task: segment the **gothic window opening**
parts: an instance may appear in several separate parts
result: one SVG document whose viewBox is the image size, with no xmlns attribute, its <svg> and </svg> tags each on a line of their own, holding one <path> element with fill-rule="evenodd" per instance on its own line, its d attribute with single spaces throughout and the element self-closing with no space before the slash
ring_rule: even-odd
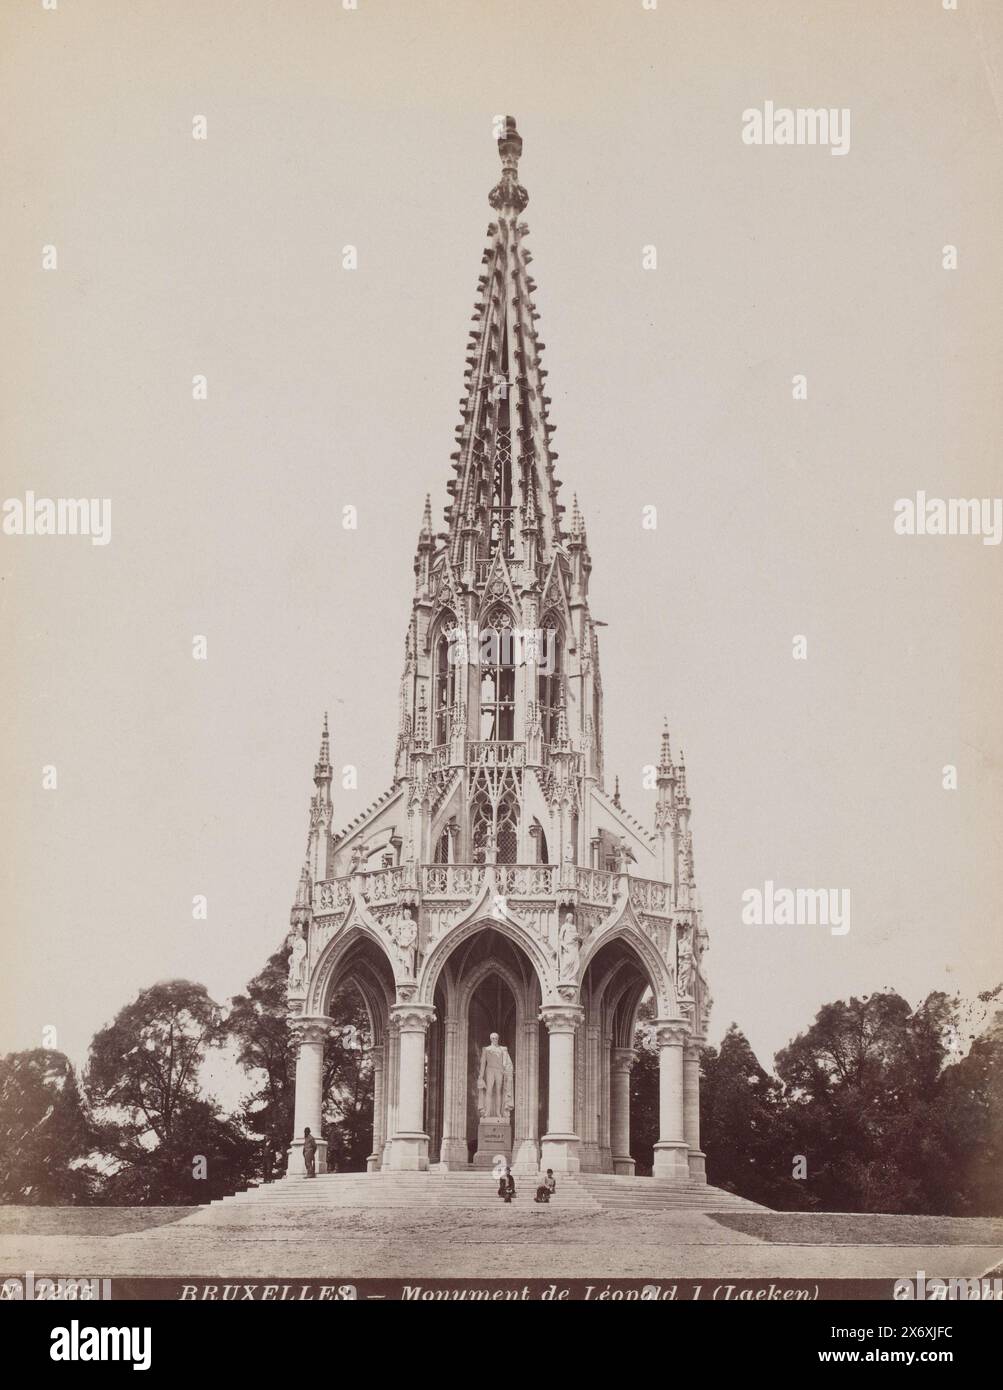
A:
<svg viewBox="0 0 1003 1390">
<path fill-rule="evenodd" d="M 515 708 L 515 657 L 511 617 L 504 610 L 494 610 L 481 642 L 480 727 L 480 740 L 485 741 L 510 741 L 514 739 Z"/>
<path fill-rule="evenodd" d="M 497 862 L 501 864 L 515 864 L 518 858 L 518 808 L 512 796 L 506 796 L 498 806 L 496 828 Z"/>
<path fill-rule="evenodd" d="M 486 845 L 493 832 L 493 808 L 485 792 L 480 790 L 474 800 L 472 810 L 472 838 L 474 863 L 484 863 Z"/>
<path fill-rule="evenodd" d="M 449 831 L 447 827 L 443 829 L 436 842 L 434 854 L 434 864 L 444 865 L 449 863 Z"/>
<path fill-rule="evenodd" d="M 560 630 L 555 620 L 549 619 L 543 625 L 545 647 L 537 654 L 542 668 L 538 677 L 538 694 L 539 712 L 544 742 L 549 744 L 556 741 L 562 685 L 561 652 Z"/>
<path fill-rule="evenodd" d="M 510 791 L 503 794 L 497 803 L 493 803 L 486 790 L 482 788 L 475 795 L 472 806 L 472 838 L 474 863 L 486 863 L 488 844 L 494 847 L 494 862 L 502 864 L 515 864 L 518 860 L 518 840 L 519 806 L 517 798 Z"/>
<path fill-rule="evenodd" d="M 456 653 L 451 650 L 450 634 L 454 631 L 451 626 L 442 631 L 436 645 L 436 660 L 433 696 L 433 731 L 435 746 L 448 742 L 451 711 L 456 701 L 457 668 L 455 660 Z"/>
</svg>

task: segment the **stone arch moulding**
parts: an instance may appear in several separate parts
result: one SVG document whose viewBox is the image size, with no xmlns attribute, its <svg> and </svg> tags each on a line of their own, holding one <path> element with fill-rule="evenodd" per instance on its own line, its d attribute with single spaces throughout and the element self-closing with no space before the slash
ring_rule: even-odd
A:
<svg viewBox="0 0 1003 1390">
<path fill-rule="evenodd" d="M 454 997 L 449 1000 L 449 1007 L 460 1016 L 468 1009 L 474 993 L 483 980 L 492 974 L 498 975 L 509 987 L 516 1005 L 517 1020 L 521 1023 L 525 1012 L 524 1003 L 535 981 L 520 980 L 506 962 L 490 960 L 481 962 L 459 981 L 454 983 Z"/>
<path fill-rule="evenodd" d="M 525 953 L 535 973 L 543 1002 L 559 1002 L 553 988 L 556 972 L 555 963 L 547 959 L 540 945 L 522 926 L 500 911 L 493 915 L 486 915 L 479 904 L 467 919 L 456 924 L 435 944 L 421 968 L 415 1002 L 433 1005 L 435 988 L 446 960 L 458 946 L 483 929 L 492 928 L 510 940 Z"/>
<path fill-rule="evenodd" d="M 679 1014 L 674 983 L 669 967 L 654 944 L 637 922 L 628 900 L 621 911 L 611 923 L 602 927 L 594 939 L 589 942 L 581 960 L 578 978 L 579 986 L 590 963 L 604 946 L 616 940 L 623 940 L 637 955 L 646 973 L 655 998 L 658 1017 L 674 1018 Z"/>
<path fill-rule="evenodd" d="M 353 915 L 351 921 L 325 946 L 312 971 L 303 1013 L 312 1016 L 325 1016 L 331 992 L 337 985 L 338 966 L 345 955 L 361 941 L 368 941 L 377 948 L 385 960 L 391 977 L 397 982 L 396 965 L 378 931 L 357 915 Z"/>
</svg>

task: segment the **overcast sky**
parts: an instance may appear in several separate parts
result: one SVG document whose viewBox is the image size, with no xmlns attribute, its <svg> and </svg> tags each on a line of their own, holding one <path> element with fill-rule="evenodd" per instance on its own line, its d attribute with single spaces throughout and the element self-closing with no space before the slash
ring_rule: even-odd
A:
<svg viewBox="0 0 1003 1390">
<path fill-rule="evenodd" d="M 656 760 L 663 712 L 688 761 L 697 872 L 711 938 L 712 1042 L 735 1019 L 766 1063 L 829 1000 L 893 985 L 915 1002 L 932 989 L 978 991 L 1001 979 L 1001 548 L 972 537 L 898 537 L 891 526 L 896 498 L 1001 494 L 1001 8 L 971 0 L 949 13 L 935 0 L 823 0 L 749 5 L 746 0 L 556 0 L 432 3 L 230 0 L 77 0 L 3 8 L 0 80 L 14 111 L 4 128 L 2 494 L 112 498 L 112 540 L 0 536 L 6 681 L 2 698 L 4 976 L 0 1050 L 38 1046 L 48 1024 L 73 1061 L 139 988 L 173 975 L 202 981 L 220 1002 L 241 988 L 283 938 L 304 850 L 322 711 L 331 710 L 334 764 L 359 767 L 359 791 L 334 790 L 342 825 L 389 786 L 414 549 L 426 490 L 441 517 L 496 157 L 492 117 L 514 113 L 526 145 L 521 163 L 564 500 L 577 491 L 593 552 L 592 607 L 603 629 L 607 767 L 633 815 L 651 818 L 641 768 Z M 852 930 L 742 925 L 742 892 L 765 884 L 850 890 Z M 850 109 L 850 151 L 742 144 L 742 111 L 775 105 Z M 207 635 L 209 660 L 192 660 L 193 635 Z M 193 895 L 208 895 L 208 920 L 192 920 Z M 192 401 L 194 374 L 208 376 L 208 399 Z M 341 529 L 344 505 L 358 507 L 358 531 Z M 958 790 L 943 790 L 944 765 L 958 766 Z M 958 270 L 942 268 L 944 245 L 958 246 Z M 58 270 L 41 269 L 44 245 L 57 247 Z M 808 400 L 792 399 L 794 375 L 807 376 Z M 792 659 L 794 635 L 807 636 L 808 660 Z M 208 140 L 192 139 L 194 116 L 207 117 Z"/>
</svg>

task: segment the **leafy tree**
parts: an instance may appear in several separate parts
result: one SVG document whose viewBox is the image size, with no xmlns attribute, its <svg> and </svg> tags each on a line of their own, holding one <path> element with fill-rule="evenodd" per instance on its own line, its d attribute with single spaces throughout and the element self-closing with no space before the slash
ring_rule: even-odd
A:
<svg viewBox="0 0 1003 1390">
<path fill-rule="evenodd" d="M 935 1139 L 936 1145 L 935 1162 L 928 1173 L 925 1193 L 930 1209 L 961 1215 L 997 1216 L 1003 1212 L 1003 1026 L 998 1026 L 974 1042 L 967 1056 L 945 1070 L 938 1088 Z"/>
<path fill-rule="evenodd" d="M 244 1103 L 240 1117 L 245 1129 L 259 1140 L 259 1173 L 266 1181 L 284 1171 L 293 1128 L 295 1085 L 295 1052 L 286 1014 L 286 995 L 289 947 L 284 945 L 270 956 L 265 966 L 247 985 L 246 992 L 233 998 L 226 1025 L 228 1033 L 237 1043 L 237 1062 L 260 1083 Z"/>
<path fill-rule="evenodd" d="M 792 1131 L 785 1114 L 783 1090 L 779 1082 L 762 1068 L 744 1035 L 733 1022 L 718 1049 L 704 1048 L 701 1054 L 701 1146 L 707 1154 L 708 1182 L 770 1206 L 784 1208 L 799 1205 L 800 1191 L 792 1175 L 795 1150 L 792 1145 Z"/>
<path fill-rule="evenodd" d="M 332 1018 L 337 1021 L 325 1043 L 324 1064 L 324 1133 L 328 1143 L 328 1168 L 333 1171 L 364 1171 L 372 1143 L 374 1088 L 369 1017 L 361 996 L 350 985 L 337 992 L 331 1006 Z"/>
<path fill-rule="evenodd" d="M 808 1161 L 807 1200 L 831 1210 L 914 1212 L 929 1210 L 934 1197 L 929 1177 L 942 1156 L 936 1120 L 937 1092 L 950 1041 L 957 1033 L 959 1001 L 940 993 L 932 994 L 915 1010 L 894 991 L 827 1004 L 819 1011 L 811 1027 L 777 1055 L 776 1070 L 785 1084 L 796 1144 Z"/>
<path fill-rule="evenodd" d="M 249 982 L 245 993 L 234 997 L 226 1026 L 228 1034 L 238 1043 L 238 1062 L 260 1082 L 245 1103 L 240 1118 L 245 1129 L 258 1138 L 257 1174 L 267 1179 L 283 1171 L 293 1133 L 295 1086 L 295 1049 L 287 1015 L 286 998 L 289 946 L 284 943 L 269 959 L 264 969 Z M 337 991 L 331 1004 L 332 1026 L 324 1047 L 322 1125 L 328 1145 L 328 1166 L 336 1171 L 364 1171 L 372 1140 L 373 1082 L 370 1023 L 362 998 L 352 986 Z"/>
<path fill-rule="evenodd" d="M 89 1097 L 100 1118 L 100 1138 L 115 1168 L 104 1185 L 103 1201 L 177 1203 L 203 1201 L 246 1182 L 252 1148 L 237 1125 L 219 1115 L 217 1107 L 202 1096 L 199 1074 L 208 1049 L 223 1040 L 221 1012 L 202 985 L 177 979 L 151 986 L 118 1013 L 113 1023 L 93 1037 L 85 1083 Z"/>
<path fill-rule="evenodd" d="M 94 1146 L 94 1136 L 70 1061 L 60 1052 L 40 1048 L 6 1055 L 0 1061 L 0 1203 L 70 1205 L 89 1201 L 98 1175 L 86 1162 Z"/>
</svg>

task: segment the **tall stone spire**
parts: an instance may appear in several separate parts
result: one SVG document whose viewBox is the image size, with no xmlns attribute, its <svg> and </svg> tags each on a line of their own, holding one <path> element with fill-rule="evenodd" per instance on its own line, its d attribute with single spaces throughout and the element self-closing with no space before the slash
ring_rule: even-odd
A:
<svg viewBox="0 0 1003 1390">
<path fill-rule="evenodd" d="M 314 767 L 314 784 L 316 789 L 310 804 L 310 820 L 306 861 L 306 868 L 313 881 L 321 880 L 326 874 L 333 815 L 333 806 L 331 796 L 332 768 L 330 757 L 330 740 L 327 711 L 324 713 L 319 755 Z"/>
<path fill-rule="evenodd" d="M 553 473 L 556 454 L 550 449 L 549 398 L 543 394 L 545 378 L 532 295 L 536 285 L 527 271 L 531 256 L 521 243 L 529 228 L 517 220 L 529 199 L 518 178 L 523 143 L 513 117 L 505 117 L 497 140 L 503 175 L 488 196 L 498 220 L 490 224 L 468 350 L 461 423 L 457 430 L 458 450 L 453 454 L 455 477 L 447 487 L 453 502 L 446 509 L 450 561 L 465 572 L 500 552 L 509 565 L 522 562 L 532 553 L 532 564 L 549 562 L 562 539 L 561 516 L 564 509 L 556 498 L 560 484 Z"/>
</svg>

